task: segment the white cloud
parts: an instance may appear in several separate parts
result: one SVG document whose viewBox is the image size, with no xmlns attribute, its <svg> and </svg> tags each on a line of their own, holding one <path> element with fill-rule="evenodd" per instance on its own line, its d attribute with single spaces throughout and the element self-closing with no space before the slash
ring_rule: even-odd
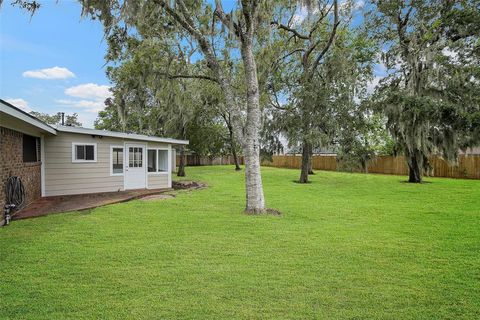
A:
<svg viewBox="0 0 480 320">
<path fill-rule="evenodd" d="M 301 6 L 294 14 L 291 23 L 292 27 L 296 27 L 302 24 L 305 19 L 309 16 L 308 8 L 305 6 Z M 363 9 L 365 5 L 365 0 L 357 0 L 352 2 L 345 0 L 339 2 L 339 9 L 342 10 L 349 8 L 355 11 Z M 319 8 L 315 6 L 309 14 L 315 15 L 319 13 Z"/>
<path fill-rule="evenodd" d="M 57 99 L 59 100 L 55 100 L 55 102 L 63 105 L 67 105 L 76 108 L 84 109 L 85 112 L 95 113 L 95 114 L 104 109 L 105 106 L 103 101 L 83 100 L 82 100 Z"/>
<path fill-rule="evenodd" d="M 296 27 L 302 24 L 305 19 L 309 17 L 309 15 L 314 15 L 318 14 L 319 10 L 317 7 L 312 8 L 311 12 L 309 12 L 307 7 L 306 6 L 302 6 L 301 8 L 297 10 L 293 16 L 291 23 L 292 27 Z"/>
<path fill-rule="evenodd" d="M 355 11 L 363 9 L 365 5 L 365 1 L 361 0 L 354 0 L 356 1 L 348 0 L 341 0 L 339 3 L 339 9 L 342 10 L 350 10 Z"/>
<path fill-rule="evenodd" d="M 294 27 L 301 25 L 302 23 L 308 15 L 307 9 L 305 8 L 300 8 L 302 9 L 298 10 L 297 11 L 293 16 L 292 20 L 291 21 L 291 25 Z"/>
<path fill-rule="evenodd" d="M 361 0 L 357 0 L 355 3 L 355 9 L 362 9 L 365 5 L 365 1 Z"/>
<path fill-rule="evenodd" d="M 87 83 L 67 88 L 64 91 L 65 95 L 74 98 L 79 98 L 77 99 L 58 99 L 54 101 L 58 104 L 72 108 L 79 109 L 74 111 L 78 113 L 80 122 L 86 127 L 92 127 L 95 119 L 99 111 L 103 110 L 105 107 L 104 101 L 113 95 L 109 90 L 111 88 L 107 85 L 100 85 L 93 83 Z"/>
<path fill-rule="evenodd" d="M 459 62 L 459 56 L 458 52 L 453 49 L 449 48 L 450 47 L 446 47 L 442 49 L 442 54 L 447 57 L 449 58 L 450 62 L 458 64 Z"/>
<path fill-rule="evenodd" d="M 106 85 L 99 85 L 91 83 L 84 84 L 75 86 L 65 89 L 64 93 L 68 96 L 85 99 L 92 99 L 98 101 L 103 101 L 109 97 L 111 97 L 111 92 L 109 91 L 110 87 Z"/>
<path fill-rule="evenodd" d="M 16 107 L 28 113 L 32 111 L 27 101 L 23 99 L 19 98 L 7 98 L 6 101 Z"/>
<path fill-rule="evenodd" d="M 50 80 L 53 79 L 65 79 L 75 77 L 75 74 L 66 68 L 62 67 L 55 66 L 55 67 L 36 70 L 31 70 L 23 72 L 23 77 L 31 78 L 46 79 Z"/>
<path fill-rule="evenodd" d="M 458 56 L 458 52 L 455 51 L 448 47 L 446 47 L 442 49 L 442 54 L 443 54 L 448 57 L 451 57 L 456 58 Z"/>
<path fill-rule="evenodd" d="M 384 76 L 380 76 L 376 75 L 372 80 L 367 83 L 367 93 L 372 95 L 378 85 L 381 79 L 382 81 L 383 77 Z"/>
</svg>

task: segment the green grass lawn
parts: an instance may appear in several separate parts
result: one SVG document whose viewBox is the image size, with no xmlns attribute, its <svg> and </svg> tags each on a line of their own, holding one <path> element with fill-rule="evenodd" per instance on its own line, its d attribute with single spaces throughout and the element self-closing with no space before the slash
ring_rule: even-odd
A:
<svg viewBox="0 0 480 320">
<path fill-rule="evenodd" d="M 229 166 L 187 168 L 188 178 L 206 182 L 210 187 L 206 189 L 179 193 L 175 199 L 150 202 L 135 201 L 103 207 L 87 212 L 59 214 L 15 222 L 0 231 L 0 319 L 96 319 L 100 318 L 137 319 L 268 319 L 480 319 L 480 180 L 427 179 L 428 183 L 417 185 L 404 183 L 406 177 L 320 172 L 313 176 L 311 184 L 303 185 L 292 182 L 300 176 L 297 170 L 262 168 L 267 205 L 283 212 L 282 216 L 250 216 L 242 214 L 245 196 L 243 172 L 236 172 Z"/>
</svg>

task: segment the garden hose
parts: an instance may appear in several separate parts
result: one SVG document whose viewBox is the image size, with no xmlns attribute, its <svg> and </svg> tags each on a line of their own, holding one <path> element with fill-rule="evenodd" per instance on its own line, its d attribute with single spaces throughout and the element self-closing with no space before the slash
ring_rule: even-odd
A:
<svg viewBox="0 0 480 320">
<path fill-rule="evenodd" d="M 12 216 L 11 211 L 20 209 L 23 205 L 25 200 L 25 189 L 22 183 L 20 177 L 13 176 L 8 178 L 6 182 L 5 189 L 6 203 L 4 209 L 4 222 L 8 225 Z"/>
</svg>

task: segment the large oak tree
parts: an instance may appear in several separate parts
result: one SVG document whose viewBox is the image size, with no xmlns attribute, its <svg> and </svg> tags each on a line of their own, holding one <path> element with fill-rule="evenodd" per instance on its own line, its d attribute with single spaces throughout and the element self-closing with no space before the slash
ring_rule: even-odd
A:
<svg viewBox="0 0 480 320">
<path fill-rule="evenodd" d="M 395 140 L 397 149 L 406 156 L 409 169 L 409 182 L 418 183 L 422 181 L 422 176 L 429 168 L 428 158 L 434 154 L 440 154 L 452 162 L 456 161 L 459 149 L 465 148 L 478 142 L 476 125 L 480 108 L 478 93 L 480 89 L 479 69 L 480 1 L 442 1 L 438 0 L 414 1 L 382 0 L 384 1 L 372 1 L 366 21 L 366 25 L 374 37 L 382 43 L 383 49 L 382 58 L 388 70 L 387 76 L 382 82 L 376 96 L 377 107 L 388 119 L 387 126 Z"/>
</svg>

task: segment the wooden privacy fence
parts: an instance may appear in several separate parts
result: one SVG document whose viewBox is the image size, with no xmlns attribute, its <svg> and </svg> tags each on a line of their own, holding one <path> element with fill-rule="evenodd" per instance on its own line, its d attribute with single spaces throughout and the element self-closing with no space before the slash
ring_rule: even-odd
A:
<svg viewBox="0 0 480 320">
<path fill-rule="evenodd" d="M 451 165 L 446 161 L 440 157 L 435 156 L 430 158 L 430 163 L 433 169 L 430 175 L 436 177 L 459 178 L 480 179 L 480 155 L 460 155 L 457 165 Z M 391 156 L 379 156 L 368 162 L 368 173 L 374 173 L 398 175 L 408 175 L 408 167 L 404 156 L 395 157 Z M 186 166 L 192 166 L 215 165 L 234 165 L 234 160 L 233 156 L 212 157 L 208 157 L 196 155 L 186 155 Z M 301 166 L 301 156 L 293 155 L 287 155 L 283 156 L 273 156 L 271 161 L 263 161 L 261 165 L 274 167 L 299 169 Z M 314 170 L 337 171 L 337 160 L 335 155 L 319 155 L 312 158 L 312 166 Z M 242 166 L 244 162 L 243 156 L 239 156 L 239 162 Z M 177 155 L 176 164 L 179 165 L 180 156 Z"/>
<path fill-rule="evenodd" d="M 186 166 L 194 166 L 217 165 L 234 165 L 234 156 L 227 156 L 213 157 L 194 155 L 186 155 Z M 239 164 L 243 165 L 244 161 L 243 156 L 238 156 Z M 177 155 L 176 160 L 176 165 L 180 164 L 180 157 L 181 156 Z"/>
<path fill-rule="evenodd" d="M 273 156 L 271 161 L 263 161 L 261 165 L 268 166 L 284 168 L 301 168 L 301 156 L 291 155 L 286 155 L 284 156 Z M 312 156 L 312 168 L 318 170 L 337 171 L 337 165 L 336 156 Z"/>
<path fill-rule="evenodd" d="M 459 178 L 480 179 L 480 155 L 460 155 L 457 165 L 451 165 L 443 159 L 435 156 L 430 158 L 430 163 L 433 169 L 430 176 L 438 177 Z M 368 173 L 375 173 L 399 175 L 408 175 L 408 167 L 405 158 L 402 156 L 395 157 L 391 156 L 380 156 L 368 162 Z M 299 169 L 301 166 L 301 156 L 291 155 L 284 156 L 273 156 L 271 161 L 265 161 L 261 164 L 265 166 L 287 168 L 295 168 Z M 318 170 L 337 171 L 337 161 L 336 156 L 313 156 L 312 161 L 312 165 L 313 169 Z"/>
</svg>

